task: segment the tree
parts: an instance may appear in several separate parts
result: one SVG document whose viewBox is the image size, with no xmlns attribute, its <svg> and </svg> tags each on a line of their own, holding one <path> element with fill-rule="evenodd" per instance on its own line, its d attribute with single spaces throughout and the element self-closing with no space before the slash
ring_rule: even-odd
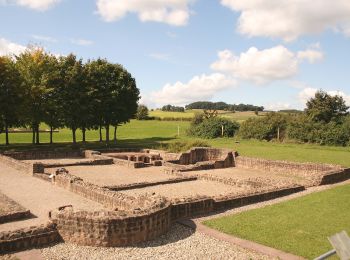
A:
<svg viewBox="0 0 350 260">
<path fill-rule="evenodd" d="M 100 127 L 100 140 L 102 139 L 101 130 L 102 126 L 104 126 L 106 133 L 106 142 L 109 143 L 110 130 L 110 126 L 113 125 L 115 129 L 114 133 L 114 137 L 116 141 L 116 130 L 118 125 L 128 121 L 135 114 L 137 106 L 137 102 L 139 99 L 139 90 L 137 89 L 135 81 L 132 77 L 121 65 L 109 63 L 107 60 L 101 59 L 91 61 L 86 64 L 87 78 L 88 83 L 91 93 L 94 110 L 94 123 Z"/>
<path fill-rule="evenodd" d="M 344 116 L 348 115 L 348 111 L 349 107 L 345 105 L 345 100 L 339 95 L 332 96 L 325 92 L 321 90 L 316 92 L 315 97 L 314 97 L 307 101 L 306 106 L 308 107 L 304 110 L 308 116 L 312 121 L 317 122 L 329 123 L 330 121 L 339 122 Z"/>
<path fill-rule="evenodd" d="M 19 73 L 15 66 L 15 62 L 9 57 L 0 57 L 0 131 L 2 127 L 5 131 L 6 137 L 6 145 L 9 145 L 9 127 L 18 126 L 20 123 L 20 113 L 21 113 L 24 96 L 24 91 L 22 81 Z"/>
<path fill-rule="evenodd" d="M 134 117 L 137 111 L 138 105 L 137 103 L 140 98 L 139 94 L 140 94 L 139 90 L 136 85 L 135 79 L 131 75 L 131 74 L 124 69 L 121 65 L 115 63 L 115 68 L 119 73 L 118 79 L 116 79 L 114 91 L 112 93 L 114 102 L 113 103 L 113 107 L 111 123 L 114 127 L 114 133 L 113 138 L 115 144 L 117 141 L 117 127 L 122 124 L 127 122 Z"/>
<path fill-rule="evenodd" d="M 31 47 L 16 57 L 16 62 L 17 68 L 23 80 L 26 91 L 27 121 L 32 126 L 33 136 L 32 142 L 38 144 L 40 143 L 39 132 L 39 124 L 44 121 L 45 115 L 45 99 L 50 92 L 52 92 L 53 84 L 53 80 L 55 77 L 55 57 L 52 55 L 45 52 L 42 48 L 36 47 Z"/>
<path fill-rule="evenodd" d="M 69 54 L 68 56 L 60 58 L 59 63 L 60 78 L 59 95 L 60 110 L 62 111 L 62 114 L 64 125 L 72 130 L 72 135 L 73 143 L 76 144 L 76 129 L 81 128 L 83 132 L 83 141 L 85 141 L 85 131 L 87 127 L 89 119 L 89 92 L 84 81 L 84 70 L 82 60 L 77 60 L 75 55 Z"/>
<path fill-rule="evenodd" d="M 139 105 L 137 110 L 136 117 L 137 120 L 144 120 L 148 119 L 148 108 L 144 105 L 140 104 L 142 105 Z"/>
</svg>

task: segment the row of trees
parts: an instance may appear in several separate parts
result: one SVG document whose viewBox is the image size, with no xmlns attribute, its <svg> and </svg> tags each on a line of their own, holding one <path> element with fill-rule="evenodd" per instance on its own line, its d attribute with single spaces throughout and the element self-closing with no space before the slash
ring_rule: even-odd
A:
<svg viewBox="0 0 350 260">
<path fill-rule="evenodd" d="M 161 108 L 162 111 L 175 112 L 185 112 L 185 108 L 183 107 L 178 106 L 174 106 L 169 104 L 170 105 L 166 105 Z"/>
<path fill-rule="evenodd" d="M 265 107 L 260 106 L 256 106 L 248 104 L 228 104 L 224 102 L 215 102 L 203 101 L 199 101 L 186 105 L 185 108 L 188 109 L 200 109 L 215 110 L 236 111 L 263 111 Z"/>
<path fill-rule="evenodd" d="M 45 122 L 50 128 L 50 143 L 53 142 L 52 134 L 53 130 L 62 127 L 66 127 L 72 130 L 73 143 L 76 143 L 76 130 L 81 129 L 84 142 L 86 131 L 90 129 L 100 129 L 100 141 L 102 141 L 102 128 L 106 129 L 106 141 L 109 142 L 110 126 L 114 126 L 114 138 L 116 142 L 116 132 L 119 125 L 126 122 L 135 115 L 139 98 L 139 90 L 136 86 L 135 80 L 128 71 L 118 64 L 113 64 L 104 59 L 90 60 L 85 63 L 81 59 L 77 59 L 74 54 L 58 57 L 46 52 L 42 48 L 32 47 L 18 56 L 10 57 L 0 57 L 0 132 L 6 132 L 6 144 L 9 144 L 9 128 L 16 127 L 28 127 L 32 129 L 32 143 L 40 144 L 39 125 Z"/>
<path fill-rule="evenodd" d="M 340 96 L 332 96 L 323 91 L 319 91 L 307 102 L 305 111 L 301 113 L 288 114 L 284 113 L 269 113 L 266 117 L 256 118 L 251 118 L 241 124 L 239 133 L 242 138 L 252 138 L 262 140 L 269 140 L 276 139 L 280 140 L 287 139 L 295 140 L 301 142 L 306 142 L 333 145 L 350 145 L 350 118 L 348 110 L 349 108 L 345 103 L 344 99 Z"/>
</svg>

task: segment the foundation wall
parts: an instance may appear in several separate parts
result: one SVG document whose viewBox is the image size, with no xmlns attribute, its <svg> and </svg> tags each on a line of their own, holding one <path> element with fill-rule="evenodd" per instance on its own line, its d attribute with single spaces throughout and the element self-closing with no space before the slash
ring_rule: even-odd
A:
<svg viewBox="0 0 350 260">
<path fill-rule="evenodd" d="M 331 171 L 337 170 L 341 170 L 343 168 L 340 166 L 327 164 L 305 163 L 301 163 L 285 161 L 279 161 L 256 158 L 245 157 L 243 156 L 235 157 L 235 166 L 239 168 L 254 169 L 269 172 L 273 172 L 292 173 L 290 174 L 297 173 L 315 173 Z"/>
<path fill-rule="evenodd" d="M 24 172 L 28 174 L 32 174 L 33 170 L 32 166 L 31 164 L 20 161 L 8 156 L 5 156 L 0 154 L 0 161 L 6 165 L 10 167 L 14 168 L 20 171 Z"/>
<path fill-rule="evenodd" d="M 120 216 L 118 212 L 75 212 L 59 212 L 54 222 L 57 226 L 59 232 L 64 240 L 70 242 L 81 245 L 100 246 L 129 246 L 141 242 L 153 239 L 165 233 L 169 230 L 171 224 L 170 217 L 170 211 L 168 205 L 166 207 L 160 210 L 142 215 L 126 216 Z"/>
<path fill-rule="evenodd" d="M 4 152 L 3 155 L 8 156 L 14 159 L 19 160 L 30 160 L 51 159 L 55 159 L 73 157 L 82 157 L 82 152 L 79 150 L 72 150 L 70 151 L 33 151 L 13 152 Z"/>
<path fill-rule="evenodd" d="M 45 246 L 61 241 L 61 238 L 56 228 L 52 225 L 40 226 L 22 229 L 17 230 L 8 232 L 0 232 L 0 255 L 5 253 L 17 251 L 21 251 L 34 248 Z"/>
<path fill-rule="evenodd" d="M 81 179 L 69 174 L 60 174 L 55 176 L 53 182 L 56 185 L 64 188 L 70 191 L 97 202 L 103 205 L 108 208 L 115 210 L 116 209 L 129 209 L 134 200 L 134 198 L 121 193 L 113 192 L 95 185 L 83 182 Z"/>
</svg>

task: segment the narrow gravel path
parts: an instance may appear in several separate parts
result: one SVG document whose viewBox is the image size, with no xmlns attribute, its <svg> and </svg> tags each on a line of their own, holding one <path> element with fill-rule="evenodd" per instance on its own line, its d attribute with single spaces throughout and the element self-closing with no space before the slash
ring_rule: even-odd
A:
<svg viewBox="0 0 350 260">
<path fill-rule="evenodd" d="M 72 205 L 76 209 L 88 210 L 103 209 L 102 205 L 93 201 L 84 198 L 78 195 L 59 187 L 55 186 L 50 183 L 19 171 L 5 165 L 0 162 L 0 191 L 7 196 L 21 205 L 25 208 L 30 210 L 36 217 L 31 219 L 3 224 L 0 225 L 0 232 L 20 228 L 27 227 L 44 223 L 48 220 L 48 212 L 53 209 L 57 208 L 64 205 Z"/>
</svg>

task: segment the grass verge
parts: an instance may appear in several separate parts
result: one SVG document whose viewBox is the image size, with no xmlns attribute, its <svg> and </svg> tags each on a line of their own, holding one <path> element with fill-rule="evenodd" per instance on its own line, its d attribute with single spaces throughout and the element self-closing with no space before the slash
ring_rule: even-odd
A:
<svg viewBox="0 0 350 260">
<path fill-rule="evenodd" d="M 297 255 L 312 259 L 332 249 L 327 237 L 345 229 L 350 235 L 350 223 L 349 219 L 350 209 L 350 185 L 344 185 L 332 189 L 307 195 L 303 197 L 258 209 L 248 211 L 233 215 L 205 221 L 204 224 L 225 233 L 249 240 L 287 252 Z"/>
</svg>

